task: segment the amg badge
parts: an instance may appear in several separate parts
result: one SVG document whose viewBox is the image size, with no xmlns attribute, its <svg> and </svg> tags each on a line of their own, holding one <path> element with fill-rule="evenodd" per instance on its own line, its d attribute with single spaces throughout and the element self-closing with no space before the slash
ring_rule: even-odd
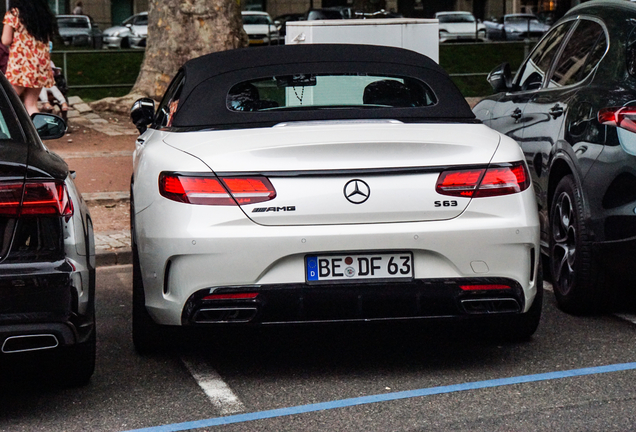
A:
<svg viewBox="0 0 636 432">
<path fill-rule="evenodd" d="M 288 212 L 295 211 L 297 207 L 293 206 L 286 206 L 282 207 L 264 207 L 254 208 L 252 211 L 253 213 L 258 212 Z"/>
</svg>

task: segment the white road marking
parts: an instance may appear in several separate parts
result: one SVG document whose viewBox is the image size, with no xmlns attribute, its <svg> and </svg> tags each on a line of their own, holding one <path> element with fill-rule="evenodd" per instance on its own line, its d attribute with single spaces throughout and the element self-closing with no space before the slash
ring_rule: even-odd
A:
<svg viewBox="0 0 636 432">
<path fill-rule="evenodd" d="M 182 356 L 181 360 L 214 406 L 219 409 L 221 414 L 226 415 L 245 411 L 245 407 L 239 399 L 216 372 L 202 359 L 192 356 Z"/>
</svg>

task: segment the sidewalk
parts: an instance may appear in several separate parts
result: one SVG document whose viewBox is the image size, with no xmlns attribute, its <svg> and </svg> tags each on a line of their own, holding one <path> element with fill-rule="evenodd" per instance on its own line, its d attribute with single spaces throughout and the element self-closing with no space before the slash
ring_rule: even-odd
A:
<svg viewBox="0 0 636 432">
<path fill-rule="evenodd" d="M 103 231 L 96 231 L 94 234 L 96 254 L 96 266 L 124 265 L 132 263 L 131 240 L 130 229 L 127 227 L 122 229 Z M 128 203 L 129 199 L 129 192 L 98 192 L 96 193 L 84 193 L 82 194 L 92 212 L 96 205 L 106 205 L 118 203 Z"/>
</svg>

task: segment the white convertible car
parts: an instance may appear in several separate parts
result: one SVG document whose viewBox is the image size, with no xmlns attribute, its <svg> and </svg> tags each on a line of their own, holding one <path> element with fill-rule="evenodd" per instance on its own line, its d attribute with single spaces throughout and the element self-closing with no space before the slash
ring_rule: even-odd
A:
<svg viewBox="0 0 636 432">
<path fill-rule="evenodd" d="M 131 191 L 133 254 L 133 339 L 139 353 L 159 349 L 170 326 L 241 326 L 435 318 L 470 319 L 483 322 L 486 328 L 505 337 L 526 338 L 535 332 L 541 315 L 542 281 L 539 266 L 539 224 L 536 205 L 524 156 L 515 141 L 479 123 L 446 73 L 432 60 L 414 52 L 396 48 L 352 45 L 295 45 L 256 50 L 236 50 L 210 54 L 187 62 L 174 78 L 157 110 L 152 99 L 140 99 L 130 113 L 140 132 L 135 153 Z"/>
</svg>

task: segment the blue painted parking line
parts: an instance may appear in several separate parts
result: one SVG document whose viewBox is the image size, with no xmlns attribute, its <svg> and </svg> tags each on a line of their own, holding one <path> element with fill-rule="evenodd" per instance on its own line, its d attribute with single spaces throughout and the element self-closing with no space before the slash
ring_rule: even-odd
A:
<svg viewBox="0 0 636 432">
<path fill-rule="evenodd" d="M 175 432 L 207 427 L 231 424 L 307 413 L 382 402 L 463 391 L 497 387 L 518 384 L 551 380 L 621 371 L 632 370 L 636 369 L 636 362 L 577 369 L 514 377 L 489 380 L 406 391 L 346 399 L 306 405 L 242 414 L 160 426 L 131 430 L 126 432 Z"/>
</svg>

